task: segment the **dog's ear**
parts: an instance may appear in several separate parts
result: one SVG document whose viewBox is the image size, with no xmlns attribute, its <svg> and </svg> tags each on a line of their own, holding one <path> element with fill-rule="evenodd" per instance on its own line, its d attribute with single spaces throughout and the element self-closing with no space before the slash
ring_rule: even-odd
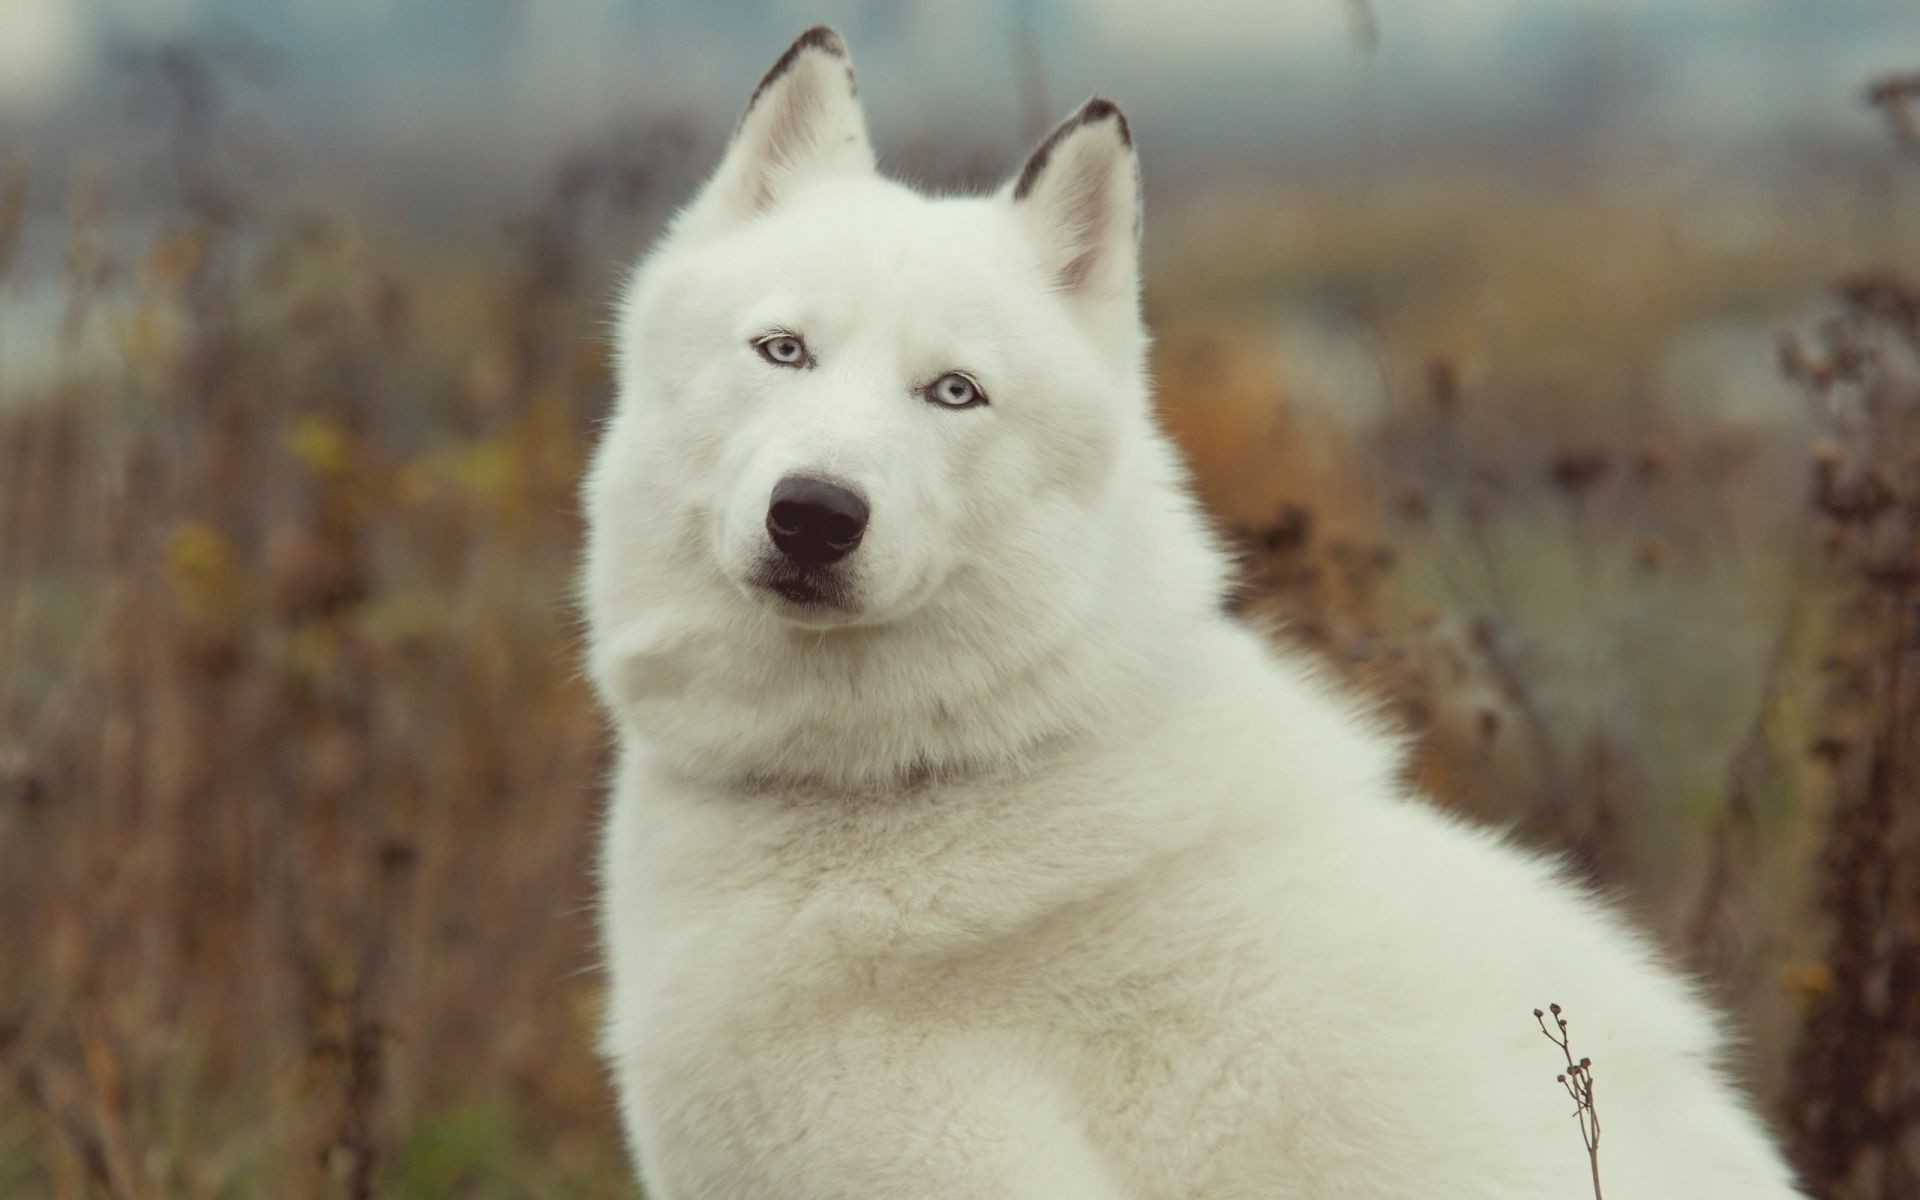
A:
<svg viewBox="0 0 1920 1200">
<path fill-rule="evenodd" d="M 875 163 L 846 45 L 836 31 L 821 25 L 802 34 L 771 67 L 753 93 L 718 169 L 682 218 L 682 225 L 718 230 L 772 208 L 803 181 L 829 176 L 872 173 Z"/>
<path fill-rule="evenodd" d="M 1007 196 L 1028 222 L 1057 289 L 1092 301 L 1137 300 L 1141 202 L 1138 165 L 1127 120 L 1114 102 L 1096 96 L 1052 132 L 1033 151 L 1019 175 L 1008 185 Z"/>
</svg>

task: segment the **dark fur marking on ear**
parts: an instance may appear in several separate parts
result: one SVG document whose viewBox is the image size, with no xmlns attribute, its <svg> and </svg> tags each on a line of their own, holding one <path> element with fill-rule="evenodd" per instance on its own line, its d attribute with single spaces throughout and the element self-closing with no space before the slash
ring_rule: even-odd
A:
<svg viewBox="0 0 1920 1200">
<path fill-rule="evenodd" d="M 1096 96 L 1087 101 L 1075 114 L 1057 127 L 1035 149 L 1028 160 L 1014 189 L 1013 198 L 1017 201 L 1026 199 L 1044 171 L 1052 154 L 1062 140 L 1081 127 L 1106 120 L 1114 120 L 1123 145 L 1130 148 L 1132 144 L 1130 127 L 1124 114 L 1112 100 Z"/>
<path fill-rule="evenodd" d="M 824 24 L 808 29 L 797 38 L 766 72 L 752 93 L 745 109 L 749 114 L 765 92 L 792 68 L 802 54 L 810 50 L 818 50 L 845 61 L 848 57 L 844 41 L 836 31 Z M 854 88 L 854 78 L 850 64 L 847 69 L 849 87 Z"/>
</svg>

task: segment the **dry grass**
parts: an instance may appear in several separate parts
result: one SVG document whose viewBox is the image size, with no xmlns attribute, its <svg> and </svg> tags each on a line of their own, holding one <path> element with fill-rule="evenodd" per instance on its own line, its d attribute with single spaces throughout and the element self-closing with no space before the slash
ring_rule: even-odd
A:
<svg viewBox="0 0 1920 1200">
<path fill-rule="evenodd" d="M 1821 734 L 1813 749 L 1832 774 L 1819 897 L 1828 939 L 1822 988 L 1812 1004 L 1794 1061 L 1791 1117 L 1809 1175 L 1829 1194 L 1892 1197 L 1920 1194 L 1920 756 L 1920 564 L 1920 287 L 1878 275 L 1850 281 L 1841 288 L 1844 310 L 1818 332 L 1816 346 L 1792 338 L 1783 344 L 1783 368 L 1804 386 L 1828 436 L 1815 448 L 1812 502 L 1818 510 L 1827 570 L 1840 586 L 1820 666 L 1824 681 Z"/>
<path fill-rule="evenodd" d="M 63 328 L 44 382 L 0 377 L 0 1185 L 6 1197 L 631 1196 L 591 1041 L 597 995 L 586 910 L 603 737 L 580 680 L 568 595 L 578 534 L 572 492 L 608 386 L 600 326 L 607 264 L 631 252 L 684 168 L 685 134 L 665 125 L 638 129 L 561 163 L 545 200 L 479 251 L 303 214 L 231 177 L 203 125 L 179 137 L 174 183 L 150 237 L 112 211 L 127 182 L 93 173 L 72 187 Z M 1154 283 L 1164 413 L 1195 462 L 1203 496 L 1248 552 L 1242 607 L 1331 662 L 1423 736 L 1416 771 L 1442 801 L 1566 849 L 1695 960 L 1757 1032 L 1748 1069 L 1829 1198 L 1911 1195 L 1913 1106 L 1916 781 L 1912 593 L 1915 483 L 1910 292 L 1888 276 L 1823 301 L 1825 279 L 1859 266 L 1859 239 L 1824 217 L 1846 198 L 1741 209 L 1760 232 L 1735 247 L 1698 232 L 1724 215 L 1622 192 L 1581 200 L 1432 176 L 1354 204 L 1347 194 L 1265 196 L 1160 227 L 1171 254 Z M 1807 491 L 1809 424 L 1701 404 L 1666 370 L 1673 347 L 1701 329 L 1815 327 L 1815 307 L 1838 319 L 1787 364 L 1829 432 Z M 25 166 L 0 177 L 0 284 L 22 219 Z M 1915 261 L 1912 234 L 1893 224 L 1871 245 L 1885 268 Z"/>
<path fill-rule="evenodd" d="M 0 963 L 0 1194 L 11 1196 L 626 1196 L 618 1142 L 591 1044 L 594 1006 L 587 864 L 603 753 L 601 727 L 577 673 L 569 588 L 577 542 L 573 493 L 606 384 L 598 299 L 573 274 L 597 205 L 633 210 L 649 187 L 632 158 L 658 149 L 644 137 L 559 169 L 552 194 L 487 263 L 413 259 L 338 222 L 280 211 L 271 199 L 201 203 L 205 179 L 184 180 L 156 235 L 130 247 L 93 182 L 77 191 L 68 236 L 72 281 L 55 376 L 0 403 L 0 567 L 6 620 L 0 636 Z"/>
</svg>

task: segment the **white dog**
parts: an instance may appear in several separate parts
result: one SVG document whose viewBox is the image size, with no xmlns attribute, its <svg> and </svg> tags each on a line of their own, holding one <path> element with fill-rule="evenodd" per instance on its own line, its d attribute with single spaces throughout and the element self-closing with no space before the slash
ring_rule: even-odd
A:
<svg viewBox="0 0 1920 1200">
<path fill-rule="evenodd" d="M 1714 1063 L 1725 1031 L 1648 944 L 1546 862 L 1407 795 L 1394 738 L 1221 611 L 1225 560 L 1151 411 L 1139 298 L 1137 166 L 1126 121 L 1111 102 L 1092 100 L 1044 141 L 1009 186 L 988 197 L 929 198 L 878 176 L 842 41 L 819 28 L 797 40 L 756 90 L 720 167 L 634 276 L 619 321 L 620 399 L 586 486 L 591 672 L 618 729 L 620 758 L 603 860 L 611 992 L 605 1040 L 632 1145 L 651 1198 L 1163 1200 L 1180 1197 L 1582 1200 L 1592 1194 L 1588 1156 L 1532 1009 L 1561 1000 L 1598 1081 L 1600 1175 L 1608 1197 L 1774 1200 L 1798 1195 L 1777 1151 Z"/>
</svg>

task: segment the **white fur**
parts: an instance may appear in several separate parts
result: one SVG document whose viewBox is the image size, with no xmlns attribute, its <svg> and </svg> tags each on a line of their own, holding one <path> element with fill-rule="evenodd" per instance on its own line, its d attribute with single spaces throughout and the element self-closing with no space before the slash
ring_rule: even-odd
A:
<svg viewBox="0 0 1920 1200">
<path fill-rule="evenodd" d="M 757 96 L 714 179 L 636 273 L 622 314 L 619 404 L 586 487 L 591 672 L 617 727 L 621 753 L 604 853 L 604 924 L 612 987 L 605 1041 L 640 1170 L 654 1200 L 720 1197 L 1367 1198 L 1579 1200 L 1590 1195 L 1586 1154 L 1532 1009 L 1561 1001 L 1597 1077 L 1608 1196 L 1780 1199 L 1799 1194 L 1759 1125 L 1714 1066 L 1726 1030 L 1643 940 L 1546 862 L 1407 796 L 1393 739 L 1218 609 L 1225 564 L 1151 415 L 1138 308 L 1135 161 L 1118 114 L 1096 106 L 1069 122 L 1025 196 L 929 199 L 878 177 L 839 40 L 817 31 Z M 873 512 L 843 608 L 798 610 L 753 583 L 770 488 L 794 471 L 826 473 L 863 491 Z M 970 371 L 991 397 L 986 408 L 943 411 L 915 390 L 953 369 Z M 801 333 L 818 360 L 811 371 L 771 366 L 748 343 L 775 326 Z"/>
</svg>

